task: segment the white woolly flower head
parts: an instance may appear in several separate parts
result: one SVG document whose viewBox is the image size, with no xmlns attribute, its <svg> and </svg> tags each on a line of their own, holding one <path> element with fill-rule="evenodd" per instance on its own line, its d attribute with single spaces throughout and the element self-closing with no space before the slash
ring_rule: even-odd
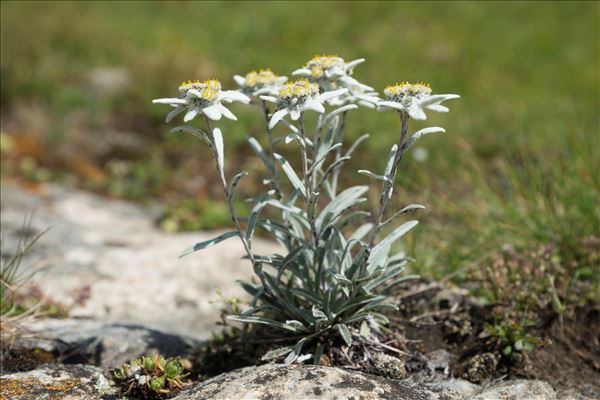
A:
<svg viewBox="0 0 600 400">
<path fill-rule="evenodd" d="M 261 96 L 261 99 L 272 102 L 277 104 L 277 110 L 273 115 L 269 123 L 269 127 L 272 128 L 284 117 L 289 114 L 292 120 L 298 120 L 302 112 L 309 110 L 315 111 L 322 114 L 325 110 L 323 103 L 335 97 L 345 94 L 348 89 L 342 89 L 321 93 L 317 84 L 309 82 L 307 79 L 299 79 L 293 82 L 287 82 L 281 86 L 277 97 L 269 96 Z"/>
<path fill-rule="evenodd" d="M 377 105 L 379 111 L 394 110 L 398 110 L 407 112 L 411 118 L 418 120 L 426 120 L 425 110 L 429 110 L 439 112 L 448 112 L 450 109 L 440 104 L 444 101 L 461 97 L 458 95 L 452 94 L 432 95 L 432 90 L 429 84 L 424 82 L 411 83 L 405 81 L 387 86 L 384 90 L 385 100 L 380 99 Z"/>
<path fill-rule="evenodd" d="M 281 108 L 293 106 L 299 103 L 303 103 L 319 94 L 319 88 L 317 84 L 311 83 L 306 79 L 300 79 L 293 82 L 289 82 L 283 85 L 282 86 L 279 91 L 279 96 L 280 100 L 277 108 Z"/>
<path fill-rule="evenodd" d="M 213 120 L 219 120 L 223 116 L 232 120 L 237 120 L 236 116 L 221 102 L 230 103 L 236 100 L 245 103 L 250 103 L 250 98 L 244 94 L 236 91 L 227 90 L 223 91 L 221 83 L 215 79 L 211 79 L 204 81 L 189 81 L 183 82 L 179 87 L 180 96 L 176 98 L 163 98 L 153 100 L 153 103 L 162 104 L 167 104 L 175 108 L 169 112 L 166 118 L 166 122 L 169 122 L 178 114 L 185 111 L 184 122 L 188 122 L 201 113 Z"/>
<path fill-rule="evenodd" d="M 336 55 L 317 55 L 308 61 L 304 67 L 297 70 L 291 74 L 305 77 L 311 81 L 317 83 L 323 91 L 335 90 L 341 88 L 346 88 L 352 91 L 358 90 L 365 91 L 372 91 L 372 88 L 359 82 L 351 76 L 355 67 L 366 60 L 363 58 L 347 62 L 342 58 Z"/>
<path fill-rule="evenodd" d="M 412 84 L 408 82 L 405 81 L 387 86 L 384 90 L 384 94 L 388 100 L 392 101 L 401 102 L 405 101 L 407 102 L 412 101 L 412 98 L 422 99 L 430 95 L 432 90 L 431 89 L 430 84 L 424 82 L 420 82 Z"/>
<path fill-rule="evenodd" d="M 244 76 L 234 75 L 234 79 L 239 86 L 242 93 L 251 96 L 256 96 L 269 94 L 273 95 L 277 94 L 281 86 L 287 79 L 287 77 L 278 75 L 274 73 L 269 69 L 261 69 L 257 71 L 254 70 L 248 73 Z"/>
</svg>

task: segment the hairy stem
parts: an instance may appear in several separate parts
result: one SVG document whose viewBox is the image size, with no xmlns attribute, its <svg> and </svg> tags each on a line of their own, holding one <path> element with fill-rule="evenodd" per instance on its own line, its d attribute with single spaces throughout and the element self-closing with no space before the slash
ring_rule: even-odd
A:
<svg viewBox="0 0 600 400">
<path fill-rule="evenodd" d="M 401 122 L 401 126 L 399 138 L 397 145 L 397 150 L 393 162 L 389 181 L 383 181 L 381 188 L 380 207 L 369 240 L 365 258 L 361 266 L 361 275 L 364 271 L 369 255 L 374 245 L 377 236 L 383 225 L 382 223 L 386 208 L 390 201 L 389 190 L 393 187 L 397 173 L 399 163 L 402 157 L 402 148 L 407 134 L 409 117 L 406 112 L 400 111 L 399 114 Z"/>
<path fill-rule="evenodd" d="M 304 183 L 305 187 L 305 191 L 304 195 L 306 199 L 308 205 L 310 194 L 310 190 L 308 170 L 308 161 L 306 144 L 305 137 L 304 114 L 302 113 L 299 118 L 300 130 L 300 136 L 302 140 L 301 147 L 302 166 Z"/>
<path fill-rule="evenodd" d="M 265 100 L 262 100 L 262 107 L 268 135 L 269 143 L 269 153 L 274 170 L 273 171 L 273 179 L 276 191 L 279 198 L 283 196 L 280 188 L 279 177 L 279 173 L 277 167 L 277 162 L 274 156 L 274 142 L 273 137 L 272 130 L 269 126 L 269 109 L 267 105 Z"/>
<path fill-rule="evenodd" d="M 310 227 L 310 239 L 312 243 L 314 251 L 314 256 L 313 263 L 317 262 L 316 256 L 317 254 L 319 241 L 318 234 L 315 222 L 315 217 L 311 210 L 311 200 L 313 195 L 311 189 L 310 177 L 308 173 L 308 161 L 305 137 L 306 137 L 305 133 L 304 114 L 302 113 L 299 120 L 300 128 L 300 134 L 302 141 L 302 155 L 303 173 L 306 190 L 306 212 Z M 315 287 L 318 289 L 320 285 L 320 271 L 315 271 Z M 314 162 L 315 155 L 313 155 L 313 164 Z M 313 176 L 316 171 L 313 170 Z"/>
<path fill-rule="evenodd" d="M 343 111 L 338 129 L 336 133 L 336 138 L 335 143 L 342 143 L 343 141 L 346 122 L 347 111 Z M 331 186 L 333 195 L 336 195 L 338 183 L 339 175 L 341 168 L 337 168 L 333 173 Z M 342 147 L 339 147 L 336 151 L 335 158 L 334 162 L 338 160 L 341 156 L 342 152 Z"/>
<path fill-rule="evenodd" d="M 302 164 L 304 181 L 306 192 L 306 209 L 307 217 L 309 221 L 311 229 L 311 238 L 315 251 L 316 251 L 318 243 L 318 234 L 316 229 L 314 216 L 312 214 L 310 209 L 312 196 L 310 176 L 308 173 L 308 161 L 306 145 L 305 138 L 305 133 L 304 114 L 302 113 L 299 120 L 300 126 L 300 134 L 302 141 L 301 152 L 302 150 Z M 313 172 L 314 176 L 314 169 Z"/>
<path fill-rule="evenodd" d="M 317 156 L 320 145 L 321 139 L 321 133 L 323 125 L 323 114 L 319 114 L 316 125 L 313 146 L 312 156 L 313 164 L 316 164 L 317 160 Z M 316 166 L 312 168 L 311 179 L 311 191 L 316 191 L 317 177 L 318 172 Z"/>
<path fill-rule="evenodd" d="M 212 131 L 210 120 L 205 115 L 204 118 L 209 138 L 211 142 L 213 156 L 215 160 L 215 164 L 219 178 L 226 200 L 231 217 L 237 231 L 238 235 L 253 266 L 255 263 L 253 254 L 249 245 L 242 231 L 237 213 L 233 204 L 233 200 L 223 173 L 219 169 L 218 155 L 215 149 L 214 137 Z"/>
</svg>

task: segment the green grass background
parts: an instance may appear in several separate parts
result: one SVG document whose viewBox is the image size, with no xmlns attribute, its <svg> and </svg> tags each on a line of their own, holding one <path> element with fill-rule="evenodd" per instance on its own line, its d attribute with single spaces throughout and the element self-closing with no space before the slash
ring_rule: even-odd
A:
<svg viewBox="0 0 600 400">
<path fill-rule="evenodd" d="M 182 169 L 183 159 L 165 159 L 163 153 L 172 147 L 190 145 L 188 139 L 164 139 L 169 128 L 162 123 L 166 108 L 150 104 L 152 98 L 173 96 L 180 80 L 217 78 L 233 89 L 232 75 L 267 66 L 281 74 L 288 74 L 315 54 L 338 54 L 348 60 L 365 56 L 367 62 L 356 69 L 355 77 L 381 91 L 386 84 L 407 79 L 429 81 L 435 93 L 459 93 L 463 98 L 450 103 L 451 113 L 430 115 L 426 123 L 413 124 L 411 130 L 426 126 L 444 126 L 448 133 L 425 138 L 420 144 L 428 149 L 428 161 L 421 163 L 406 159 L 400 175 L 396 206 L 415 202 L 427 205 L 422 224 L 408 242 L 418 271 L 440 277 L 477 263 L 506 243 L 529 249 L 540 243 L 557 245 L 564 260 L 580 259 L 586 250 L 581 244 L 582 237 L 599 234 L 599 218 L 600 2 L 259 2 L 78 2 L 4 2 L 1 6 L 1 90 L 3 133 L 21 104 L 36 104 L 42 108 L 50 121 L 42 129 L 49 151 L 59 154 L 69 143 L 63 128 L 68 115 L 83 115 L 86 126 L 101 138 L 107 119 L 155 140 L 146 155 L 133 161 L 140 172 L 129 175 L 120 185 L 138 190 L 130 198 L 149 198 L 158 191 L 170 193 L 160 198 L 186 223 L 177 227 L 207 227 L 189 222 L 196 218 L 213 221 L 208 227 L 226 223 L 222 208 L 212 205 L 193 211 L 199 201 L 180 198 L 168 182 Z M 368 132 L 372 138 L 344 177 L 348 183 L 364 182 L 364 178 L 354 173 L 357 168 L 382 169 L 387 151 L 396 138 L 398 123 L 394 114 L 360 109 L 349 116 L 349 138 Z M 220 124 L 227 137 L 230 172 L 249 163 L 243 139 L 248 132 L 261 136 L 261 117 L 244 108 L 235 106 L 240 122 Z M 86 73 L 97 67 L 124 67 L 133 74 L 132 83 L 115 96 L 99 97 L 86 86 Z M 198 151 L 185 157 L 203 157 Z M 19 122 L 18 128 L 26 132 L 28 127 Z"/>
</svg>

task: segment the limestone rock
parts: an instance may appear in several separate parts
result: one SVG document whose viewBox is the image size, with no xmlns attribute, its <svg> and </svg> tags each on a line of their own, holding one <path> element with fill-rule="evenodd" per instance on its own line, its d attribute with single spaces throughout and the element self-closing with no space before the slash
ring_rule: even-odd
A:
<svg viewBox="0 0 600 400">
<path fill-rule="evenodd" d="M 224 296 L 244 296 L 235 279 L 249 279 L 252 275 L 252 267 L 242 257 L 244 253 L 241 243 L 233 238 L 201 252 L 178 258 L 189 245 L 216 237 L 220 232 L 204 232 L 169 234 L 156 228 L 151 210 L 141 206 L 55 185 L 41 185 L 34 193 L 10 184 L 3 184 L 1 190 L 2 249 L 3 257 L 15 250 L 25 215 L 35 212 L 29 234 L 35 234 L 49 227 L 49 231 L 37 242 L 29 256 L 23 262 L 24 266 L 40 266 L 40 262 L 48 267 L 31 279 L 51 299 L 71 307 L 70 316 L 90 318 L 112 323 L 141 324 L 170 333 L 187 335 L 200 339 L 207 339 L 217 328 L 214 323 L 219 320 L 220 304 L 211 304 L 210 300 L 218 300 L 215 289 L 220 287 Z M 254 246 L 258 254 L 269 254 L 278 250 L 275 244 L 256 238 Z"/>
<path fill-rule="evenodd" d="M 515 400 L 525 399 L 530 400 L 556 400 L 557 398 L 556 394 L 551 386 L 546 382 L 535 380 L 528 380 L 518 379 L 498 383 L 480 393 L 472 398 L 474 400 L 487 400 L 492 399 Z"/>
<path fill-rule="evenodd" d="M 49 400 L 53 399 L 86 400 L 102 400 L 117 399 L 118 390 L 107 377 L 102 370 L 96 367 L 81 365 L 44 364 L 31 371 L 0 375 L 0 400 Z"/>
<path fill-rule="evenodd" d="M 83 363 L 99 366 L 109 369 L 119 367 L 124 363 L 145 355 L 159 353 L 166 357 L 173 357 L 178 356 L 192 358 L 195 354 L 201 343 L 193 339 L 169 334 L 139 325 L 131 324 L 104 323 L 91 320 L 67 319 L 43 319 L 29 323 L 25 326 L 30 334 L 17 338 L 13 346 L 32 350 L 38 348 L 53 354 L 59 362 L 66 364 Z"/>
<path fill-rule="evenodd" d="M 257 367 L 249 367 L 222 374 L 207 381 L 195 385 L 182 392 L 174 398 L 180 400 L 203 399 L 268 399 L 272 400 L 283 399 L 361 399 L 368 400 L 391 399 L 434 400 L 446 400 L 463 399 L 462 395 L 446 388 L 429 388 L 398 380 L 394 380 L 341 369 L 319 366 L 295 365 L 288 367 L 281 365 L 268 364 Z"/>
</svg>

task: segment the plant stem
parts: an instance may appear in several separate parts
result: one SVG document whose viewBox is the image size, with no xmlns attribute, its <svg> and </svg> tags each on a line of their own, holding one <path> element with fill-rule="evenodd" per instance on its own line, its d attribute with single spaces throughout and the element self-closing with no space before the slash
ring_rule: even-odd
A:
<svg viewBox="0 0 600 400">
<path fill-rule="evenodd" d="M 308 173 L 308 161 L 306 145 L 305 138 L 305 133 L 304 114 L 302 113 L 299 120 L 300 126 L 300 134 L 302 141 L 301 149 L 302 157 L 302 162 L 304 181 L 306 192 L 306 211 L 308 220 L 309 220 L 311 232 L 311 236 L 314 248 L 316 253 L 318 242 L 318 233 L 316 229 L 315 221 L 310 209 L 312 194 L 310 183 L 310 177 Z M 313 174 L 315 172 L 313 169 Z"/>
<path fill-rule="evenodd" d="M 346 122 L 347 111 L 343 111 L 341 119 L 336 135 L 336 143 L 342 143 L 343 141 Z M 332 184 L 331 186 L 333 195 L 336 195 L 339 175 L 341 169 L 337 168 L 333 173 L 332 180 Z M 341 156 L 342 152 L 342 147 L 339 147 L 336 151 L 335 158 L 334 162 L 339 160 Z"/>
<path fill-rule="evenodd" d="M 366 265 L 367 261 L 377 236 L 383 224 L 382 223 L 386 208 L 390 200 L 389 191 L 394 185 L 399 163 L 402 157 L 402 148 L 407 134 L 409 117 L 407 113 L 399 110 L 399 114 L 401 122 L 400 136 L 397 145 L 397 150 L 394 158 L 390 175 L 390 180 L 382 182 L 381 191 L 380 208 L 372 231 L 369 240 L 367 249 L 363 263 L 361 266 L 361 275 Z"/>
<path fill-rule="evenodd" d="M 265 100 L 262 100 L 262 107 L 268 135 L 269 143 L 269 152 L 271 159 L 273 167 L 273 179 L 276 191 L 279 198 L 283 196 L 280 187 L 279 179 L 279 175 L 277 167 L 277 162 L 274 156 L 274 144 L 272 130 L 269 126 L 269 109 L 267 105 Z"/>
<path fill-rule="evenodd" d="M 318 151 L 320 146 L 321 138 L 321 133 L 323 126 L 323 114 L 319 114 L 316 125 L 312 156 L 313 163 L 311 175 L 311 190 L 312 192 L 316 191 L 317 175 L 317 170 L 316 166 L 317 158 Z"/>
<path fill-rule="evenodd" d="M 299 119 L 300 129 L 300 136 L 302 140 L 301 147 L 302 166 L 304 183 L 305 187 L 305 191 L 304 195 L 308 205 L 310 194 L 310 185 L 308 173 L 308 164 L 307 151 L 305 137 L 304 115 L 302 112 Z"/>
<path fill-rule="evenodd" d="M 215 148 L 214 137 L 212 132 L 210 120 L 205 115 L 204 118 L 209 138 L 211 142 L 213 156 L 215 160 L 215 164 L 219 178 L 226 200 L 231 217 L 238 233 L 238 235 L 253 266 L 255 265 L 254 257 L 250 247 L 243 234 L 237 213 L 233 204 L 233 200 L 222 171 L 220 171 L 219 166 L 218 156 Z"/>
<path fill-rule="evenodd" d="M 303 171 L 306 193 L 306 213 L 310 228 L 310 236 L 314 250 L 313 255 L 314 253 L 313 263 L 317 264 L 317 256 L 319 239 L 314 216 L 310 208 L 311 206 L 312 192 L 310 188 L 310 177 L 308 173 L 308 165 L 307 152 L 305 138 L 305 133 L 304 114 L 302 113 L 299 120 L 300 128 L 300 134 L 302 142 L 301 148 L 302 154 Z M 315 270 L 315 288 L 319 289 L 321 279 L 320 278 L 320 265 L 317 272 Z M 313 154 L 313 163 L 315 157 Z"/>
</svg>

